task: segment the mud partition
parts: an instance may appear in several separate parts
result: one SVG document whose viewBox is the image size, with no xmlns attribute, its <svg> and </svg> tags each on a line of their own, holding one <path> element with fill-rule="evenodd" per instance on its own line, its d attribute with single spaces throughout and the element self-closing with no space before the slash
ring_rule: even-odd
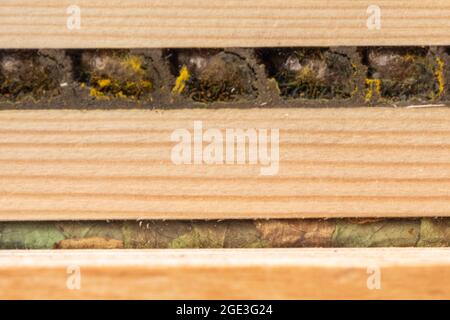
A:
<svg viewBox="0 0 450 320">
<path fill-rule="evenodd" d="M 121 49 L 83 50 L 0 50 L 0 109 L 58 108 L 91 109 L 138 108 L 170 108 L 273 107 L 384 106 L 404 106 L 430 104 L 448 105 L 449 49 L 445 47 L 348 47 L 340 48 L 318 47 L 312 48 L 201 49 L 153 49 L 125 50 Z"/>
</svg>

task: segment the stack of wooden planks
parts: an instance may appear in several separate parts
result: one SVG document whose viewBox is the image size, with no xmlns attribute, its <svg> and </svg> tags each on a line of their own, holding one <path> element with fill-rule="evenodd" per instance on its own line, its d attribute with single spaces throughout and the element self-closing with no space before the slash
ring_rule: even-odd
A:
<svg viewBox="0 0 450 320">
<path fill-rule="evenodd" d="M 355 218 L 360 219 L 450 217 L 450 109 L 443 103 L 415 103 L 403 108 L 350 107 L 344 102 L 333 108 L 241 108 L 228 101 L 211 109 L 205 108 L 168 110 L 161 106 L 155 109 L 76 110 L 78 105 L 43 110 L 36 100 L 34 110 L 18 110 L 9 103 L 0 109 L 0 221 L 181 220 Z M 293 298 L 342 299 L 450 298 L 450 252 L 449 248 L 316 249 L 224 249 L 192 250 L 0 251 L 0 298 L 185 298 L 204 299 L 241 298 L 286 299 Z M 3 0 L 0 4 L 0 49 L 177 48 L 364 46 L 450 46 L 450 7 L 445 0 L 392 0 L 388 1 L 342 0 L 237 1 L 199 0 L 154 1 L 78 0 L 76 6 L 69 0 Z M 212 151 L 236 155 L 238 151 L 225 142 L 228 129 L 268 133 L 271 138 L 265 157 L 250 162 L 251 154 L 261 156 L 261 139 L 249 145 L 242 162 L 237 158 L 208 158 Z M 79 273 L 81 281 L 73 287 L 67 282 Z M 175 88 L 182 89 L 182 72 Z"/>
</svg>

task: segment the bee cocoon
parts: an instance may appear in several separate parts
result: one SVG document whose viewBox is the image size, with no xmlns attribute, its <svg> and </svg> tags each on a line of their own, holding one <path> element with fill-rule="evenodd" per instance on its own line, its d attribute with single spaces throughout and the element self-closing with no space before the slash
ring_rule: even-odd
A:
<svg viewBox="0 0 450 320">
<path fill-rule="evenodd" d="M 37 50 L 6 50 L 0 52 L 0 99 L 12 102 L 21 102 L 38 101 L 51 98 L 60 94 L 60 84 L 64 77 L 63 71 L 58 63 L 52 58 Z"/>
<path fill-rule="evenodd" d="M 274 78 L 277 83 L 281 96 L 286 99 L 345 99 L 352 98 L 358 91 L 357 83 L 359 70 L 349 55 L 325 48 L 299 48 L 297 49 L 263 49 L 259 51 L 260 58 L 267 68 L 268 76 Z"/>
<path fill-rule="evenodd" d="M 153 83 L 151 61 L 142 55 L 133 54 L 125 50 L 99 50 L 97 51 L 89 51 L 83 52 L 81 58 L 82 76 L 83 83 L 89 90 L 90 96 L 96 99 L 104 99 L 119 98 L 137 100 L 146 99 L 151 100 L 151 96 L 153 89 Z"/>
<path fill-rule="evenodd" d="M 250 66 L 244 58 L 232 53 L 214 50 L 182 50 L 175 53 L 176 57 L 174 63 L 179 81 L 185 75 L 185 80 L 182 87 L 178 84 L 174 86 L 173 94 L 181 94 L 192 99 L 193 101 L 205 103 L 228 101 L 251 100 L 257 97 L 257 93 L 254 84 L 256 80 L 255 75 Z"/>
<path fill-rule="evenodd" d="M 444 76 L 443 76 L 445 64 L 441 58 L 433 54 L 427 48 L 372 48 L 367 50 L 367 55 L 369 70 L 368 84 L 376 82 L 379 91 L 370 98 L 379 99 L 382 101 L 404 101 L 409 100 L 424 101 L 437 99 L 444 93 Z M 367 90 L 373 90 L 372 86 Z"/>
</svg>

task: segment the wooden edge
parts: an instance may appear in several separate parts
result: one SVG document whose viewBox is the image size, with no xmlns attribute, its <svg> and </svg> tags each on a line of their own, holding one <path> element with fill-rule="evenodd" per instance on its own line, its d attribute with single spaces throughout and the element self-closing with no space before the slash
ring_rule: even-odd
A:
<svg viewBox="0 0 450 320">
<path fill-rule="evenodd" d="M 167 110 L 163 111 L 139 110 L 93 111 L 62 110 L 0 111 L 0 219 L 5 221 L 28 220 L 171 219 L 232 219 L 354 217 L 433 217 L 450 215 L 450 108 L 338 108 L 326 109 Z M 260 157 L 263 144 L 260 139 L 256 162 L 251 164 L 247 154 L 243 163 L 238 163 L 236 158 L 226 164 L 226 130 L 251 129 L 264 133 L 267 141 L 265 157 Z M 218 160 L 206 152 L 212 143 L 205 141 L 205 132 L 211 129 L 218 131 L 222 139 L 217 138 L 212 146 L 218 154 L 225 154 L 219 163 L 209 164 L 207 160 Z M 231 143 L 230 154 L 237 155 L 238 143 Z M 200 144 L 193 143 L 196 132 L 200 132 Z M 189 157 L 180 159 L 180 146 Z M 243 149 L 250 149 L 247 139 Z M 202 130 L 193 129 L 199 122 Z M 268 175 L 262 171 L 272 167 Z M 196 151 L 200 160 L 193 159 Z"/>
<path fill-rule="evenodd" d="M 152 250 L 114 251 L 0 251 L 0 298 L 5 299 L 180 299 L 446 299 L 450 298 L 450 249 L 419 249 L 398 248 L 394 249 L 272 249 L 250 250 Z"/>
<path fill-rule="evenodd" d="M 77 0 L 76 5 L 70 0 L 2 0 L 0 4 L 0 48 L 127 48 L 234 47 L 299 46 L 433 45 L 446 45 L 450 44 L 448 18 L 450 14 L 448 2 L 444 0 L 379 0 L 375 3 L 370 0 L 336 0 L 331 2 L 326 0 L 300 0 L 278 1 L 269 0 L 247 1 L 198 0 L 194 1 L 182 0 L 166 2 L 129 0 L 125 1 L 97 0 Z"/>
</svg>

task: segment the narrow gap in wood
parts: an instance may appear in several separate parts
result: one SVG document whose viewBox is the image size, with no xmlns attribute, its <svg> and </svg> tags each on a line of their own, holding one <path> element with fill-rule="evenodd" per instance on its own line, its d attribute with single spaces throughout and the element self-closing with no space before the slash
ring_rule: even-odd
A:
<svg viewBox="0 0 450 320">
<path fill-rule="evenodd" d="M 84 221 L 0 222 L 0 249 L 137 249 L 160 249 L 219 248 L 296 248 L 309 247 L 313 248 L 374 247 L 450 247 L 450 218 L 410 218 L 396 219 L 354 218 L 352 219 L 323 219 L 217 220 L 178 220 L 172 221 L 150 220 L 104 221 Z"/>
<path fill-rule="evenodd" d="M 216 109 L 226 106 L 237 108 L 264 107 L 272 108 L 289 107 L 344 107 L 373 106 L 408 107 L 412 108 L 446 106 L 448 102 L 450 61 L 447 47 L 294 47 L 288 48 L 162 49 L 32 50 L 0 50 L 0 109 L 108 109 L 127 108 L 162 109 L 206 107 Z"/>
</svg>

